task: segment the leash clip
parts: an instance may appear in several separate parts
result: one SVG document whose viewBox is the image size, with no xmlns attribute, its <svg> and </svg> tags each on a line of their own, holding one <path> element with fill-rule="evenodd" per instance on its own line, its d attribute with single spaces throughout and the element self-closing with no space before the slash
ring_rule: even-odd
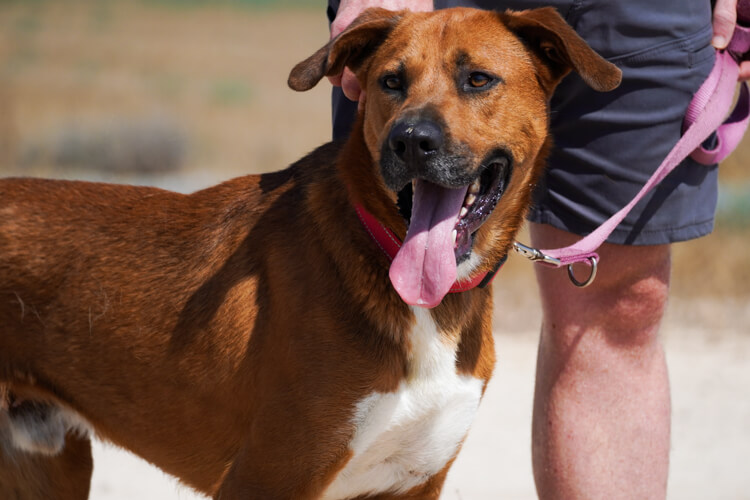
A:
<svg viewBox="0 0 750 500">
<path fill-rule="evenodd" d="M 518 242 L 514 242 L 514 250 L 524 257 L 533 262 L 539 262 L 557 267 L 561 267 L 561 261 L 558 259 L 545 254 L 538 249 L 524 245 Z"/>
<path fill-rule="evenodd" d="M 535 248 L 527 246 L 518 242 L 514 242 L 514 250 L 522 256 L 533 262 L 537 262 L 557 267 L 561 267 L 562 263 L 559 259 L 550 256 Z M 581 281 L 577 279 L 573 271 L 573 264 L 567 265 L 568 276 L 572 284 L 580 288 L 585 288 L 593 282 L 596 276 L 598 267 L 598 260 L 595 256 L 591 256 L 587 259 L 592 270 L 585 280 Z"/>
</svg>

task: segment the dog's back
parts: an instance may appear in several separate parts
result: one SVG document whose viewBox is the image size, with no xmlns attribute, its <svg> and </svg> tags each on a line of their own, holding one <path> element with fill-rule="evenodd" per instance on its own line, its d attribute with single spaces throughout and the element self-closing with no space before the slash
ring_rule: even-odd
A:
<svg viewBox="0 0 750 500">
<path fill-rule="evenodd" d="M 257 310 L 255 299 L 257 249 L 263 247 L 263 214 L 257 207 L 264 183 L 278 189 L 292 176 L 280 173 L 262 178 L 247 177 L 188 196 L 152 188 L 31 179 L 0 179 L 0 399 L 0 443 L 13 456 L 20 457 L 19 451 L 55 455 L 63 449 L 67 434 L 92 426 L 103 436 L 128 447 L 148 450 L 155 433 L 177 451 L 191 434 L 190 443 L 205 441 L 205 451 L 222 435 L 172 392 L 175 385 L 214 402 L 206 406 L 216 411 L 209 421 L 228 429 L 237 414 L 220 401 L 232 401 L 234 371 L 243 364 L 250 331 L 236 325 L 252 324 Z M 224 463 L 228 456 L 208 461 L 194 456 L 192 464 L 180 464 L 175 452 L 173 473 L 183 474 L 183 468 L 196 467 L 205 472 L 191 474 L 204 489 L 203 477 L 219 478 L 221 470 L 206 471 L 205 462 Z M 127 414 L 111 413 L 120 404 L 142 408 Z M 147 432 L 132 431 L 154 420 L 154 414 L 163 414 Z M 69 408 L 70 404 L 88 409 L 83 415 Z M 142 435 L 143 443 L 119 437 Z M 147 457 L 165 463 L 163 453 Z M 214 325 L 217 315 L 222 318 L 220 329 Z M 226 441 L 224 449 L 237 447 Z M 187 449 L 182 456 L 195 455 Z M 274 196 L 273 188 L 265 196 Z"/>
<path fill-rule="evenodd" d="M 334 145 L 326 145 L 288 169 L 267 175 L 242 177 L 186 196 L 154 188 L 38 179 L 0 179 L 0 311 L 0 443 L 15 457 L 29 451 L 53 456 L 62 450 L 66 440 L 77 439 L 92 427 L 100 436 L 132 450 L 203 491 L 214 491 L 257 409 L 252 400 L 235 395 L 258 393 L 257 353 L 274 356 L 269 341 L 283 345 L 282 337 L 268 338 L 268 325 L 304 317 L 299 308 L 308 307 L 307 298 L 325 289 L 319 280 L 304 287 L 287 285 L 313 272 L 325 273 L 327 268 L 309 264 L 320 261 L 320 244 L 299 245 L 299 239 L 313 241 L 317 229 L 307 204 L 312 191 L 321 199 L 332 177 Z M 334 309 L 338 306 L 323 300 L 320 307 Z"/>
</svg>

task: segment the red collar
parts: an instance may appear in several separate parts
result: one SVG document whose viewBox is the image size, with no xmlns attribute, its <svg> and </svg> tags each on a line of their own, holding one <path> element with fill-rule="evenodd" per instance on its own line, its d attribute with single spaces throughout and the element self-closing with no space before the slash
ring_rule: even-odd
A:
<svg viewBox="0 0 750 500">
<path fill-rule="evenodd" d="M 362 224 L 373 240 L 391 261 L 395 257 L 402 244 L 402 243 L 392 231 L 384 226 L 371 214 L 361 205 L 356 204 L 354 207 L 358 217 Z M 507 258 L 507 255 L 498 263 L 492 271 L 481 273 L 464 280 L 456 281 L 449 291 L 449 293 L 457 293 L 467 291 L 473 288 L 478 287 L 483 288 L 492 282 L 496 274 Z"/>
</svg>

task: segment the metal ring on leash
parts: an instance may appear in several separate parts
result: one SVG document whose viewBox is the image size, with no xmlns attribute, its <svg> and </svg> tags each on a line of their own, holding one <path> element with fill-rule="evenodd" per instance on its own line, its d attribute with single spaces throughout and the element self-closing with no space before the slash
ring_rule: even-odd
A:
<svg viewBox="0 0 750 500">
<path fill-rule="evenodd" d="M 579 281 L 575 276 L 573 270 L 573 264 L 569 264 L 567 267 L 568 272 L 568 276 L 570 280 L 575 286 L 580 288 L 584 288 L 591 284 L 594 280 L 597 274 L 598 258 L 591 256 L 593 257 L 588 257 L 589 262 L 591 267 L 591 271 L 587 279 L 583 281 Z"/>
</svg>

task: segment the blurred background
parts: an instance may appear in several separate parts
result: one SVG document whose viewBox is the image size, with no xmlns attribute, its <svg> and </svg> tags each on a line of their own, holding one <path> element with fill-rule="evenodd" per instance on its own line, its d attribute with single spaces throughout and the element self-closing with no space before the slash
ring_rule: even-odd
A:
<svg viewBox="0 0 750 500">
<path fill-rule="evenodd" d="M 280 169 L 329 139 L 329 87 L 325 84 L 301 95 L 286 88 L 289 69 L 328 39 L 323 0 L 14 0 L 0 0 L 0 174 L 77 178 L 157 185 L 188 192 L 233 176 Z M 750 295 L 750 261 L 746 247 L 750 233 L 750 139 L 722 165 L 719 213 L 715 232 L 711 237 L 676 246 L 674 288 L 676 296 L 733 298 Z"/>
<path fill-rule="evenodd" d="M 329 84 L 325 83 L 301 95 L 286 88 L 287 72 L 329 38 L 323 0 L 0 0 L 0 176 L 39 176 L 154 185 L 187 193 L 235 176 L 281 169 L 330 138 Z M 750 137 L 721 167 L 721 189 L 715 233 L 701 240 L 675 245 L 672 301 L 664 329 L 667 348 L 683 378 L 674 377 L 675 438 L 697 439 L 682 456 L 676 443 L 676 465 L 684 460 L 687 473 L 673 472 L 677 498 L 750 498 L 750 483 L 745 472 L 734 476 L 733 456 L 750 451 L 747 424 L 750 420 L 748 372 L 750 305 Z M 527 357 L 529 362 L 504 377 L 515 378 L 530 393 L 539 313 L 532 267 L 522 259 L 512 257 L 495 282 L 500 371 Z M 521 473 L 498 478 L 496 465 L 482 463 L 456 466 L 468 475 L 484 466 L 489 476 L 486 497 L 455 486 L 455 498 L 532 498 L 530 466 Z M 126 478 L 118 483 L 97 483 L 94 498 L 166 498 L 163 493 L 110 495 L 134 485 Z M 530 394 L 524 393 L 517 418 L 520 429 L 509 426 L 511 432 L 522 433 L 524 449 L 517 452 L 527 455 Z M 717 473 L 728 488 L 725 495 L 702 495 L 699 485 L 714 482 Z M 128 477 L 125 465 L 116 465 L 110 481 Z M 692 369 L 715 355 L 715 365 L 705 367 L 709 374 Z M 516 453 L 504 452 L 509 468 L 520 462 Z M 715 454 L 715 467 L 707 469 L 701 459 Z M 711 419 L 727 414 L 732 417 L 722 424 L 711 424 Z M 497 487 L 519 481 L 516 493 Z M 522 350 L 503 366 L 504 353 Z M 696 476 L 696 466 L 706 474 Z"/>
</svg>

